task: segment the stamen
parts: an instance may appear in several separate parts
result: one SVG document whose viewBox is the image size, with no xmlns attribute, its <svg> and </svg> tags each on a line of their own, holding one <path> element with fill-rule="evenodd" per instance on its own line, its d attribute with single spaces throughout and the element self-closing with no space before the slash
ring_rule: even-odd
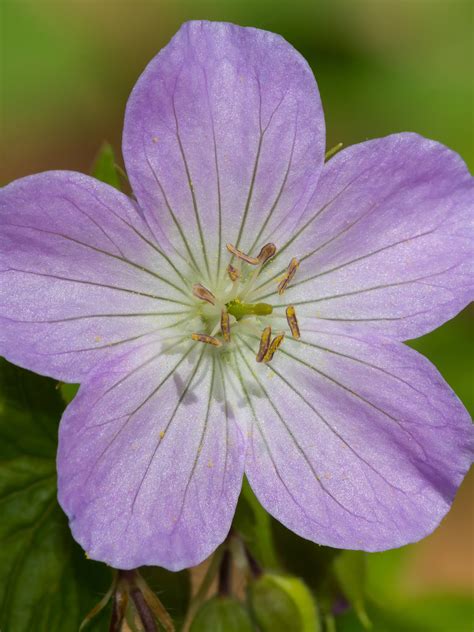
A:
<svg viewBox="0 0 474 632">
<path fill-rule="evenodd" d="M 265 356 L 268 351 L 270 345 L 271 333 L 271 327 L 267 326 L 263 331 L 261 335 L 260 344 L 258 352 L 256 356 L 256 362 L 262 362 Z"/>
<path fill-rule="evenodd" d="M 240 278 L 240 274 L 239 270 L 230 264 L 227 267 L 227 271 L 230 278 L 233 282 Z"/>
<path fill-rule="evenodd" d="M 221 326 L 221 330 L 223 337 L 226 342 L 229 342 L 231 337 L 230 328 L 230 322 L 229 315 L 226 309 L 222 309 L 221 314 L 221 320 L 220 322 Z"/>
<path fill-rule="evenodd" d="M 283 333 L 278 335 L 274 338 L 270 344 L 268 349 L 263 358 L 263 362 L 267 363 L 271 361 L 275 353 L 281 344 L 284 338 L 285 334 Z"/>
<path fill-rule="evenodd" d="M 287 321 L 291 331 L 292 336 L 296 339 L 300 339 L 300 332 L 295 310 L 294 305 L 287 306 L 286 313 Z"/>
<path fill-rule="evenodd" d="M 278 292 L 281 296 L 284 293 L 293 277 L 299 265 L 299 261 L 295 258 L 293 258 L 288 266 L 287 270 L 284 277 L 280 282 L 278 286 Z"/>
<path fill-rule="evenodd" d="M 215 304 L 216 300 L 214 295 L 206 288 L 202 285 L 198 283 L 198 284 L 193 285 L 192 290 L 193 295 L 201 300 L 205 301 L 213 305 Z"/>
<path fill-rule="evenodd" d="M 204 334 L 194 333 L 190 336 L 193 340 L 213 345 L 214 346 L 218 347 L 222 346 L 222 342 L 218 339 L 212 336 L 211 336 Z"/>
<path fill-rule="evenodd" d="M 258 258 L 252 257 L 244 253 L 236 248 L 236 247 L 229 243 L 227 243 L 226 246 L 229 252 L 230 252 L 237 257 L 243 260 L 252 265 L 257 265 L 261 262 Z"/>
<path fill-rule="evenodd" d="M 261 249 L 258 258 L 260 265 L 265 264 L 268 260 L 274 256 L 277 250 L 275 244 L 271 243 L 266 243 Z"/>
</svg>

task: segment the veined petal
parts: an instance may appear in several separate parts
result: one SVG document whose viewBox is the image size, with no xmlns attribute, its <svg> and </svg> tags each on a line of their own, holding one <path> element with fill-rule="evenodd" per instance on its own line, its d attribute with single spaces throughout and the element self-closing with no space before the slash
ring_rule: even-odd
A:
<svg viewBox="0 0 474 632">
<path fill-rule="evenodd" d="M 87 378 L 61 421 L 58 452 L 59 500 L 69 519 L 73 534 L 91 558 L 104 561 L 114 567 L 124 569 L 145 565 L 158 565 L 173 570 L 195 565 L 207 557 L 223 541 L 229 530 L 241 485 L 244 463 L 245 435 L 236 424 L 232 394 L 228 390 L 218 361 L 202 345 L 187 342 L 180 346 L 168 348 L 146 345 L 101 368 Z"/>
<path fill-rule="evenodd" d="M 358 329 L 377 330 L 386 335 L 402 340 L 419 336 L 437 327 L 460 311 L 473 297 L 474 275 L 474 181 L 459 156 L 442 145 L 413 134 L 404 133 L 367 142 L 351 147 L 332 158 L 324 168 L 316 194 L 294 235 L 281 247 L 267 272 L 276 280 L 292 255 L 301 261 L 297 274 L 284 296 L 285 302 L 296 305 L 299 313 L 325 320 L 343 322 Z M 269 291 L 267 287 L 257 299 L 264 300 Z"/>
<path fill-rule="evenodd" d="M 189 309 L 190 302 L 178 267 L 155 243 L 131 200 L 113 188 L 86 176 L 70 172 L 50 172 L 22 178 L 0 190 L 1 231 L 0 238 L 0 353 L 16 364 L 67 381 L 78 381 L 98 362 L 117 350 L 178 321 Z"/>
<path fill-rule="evenodd" d="M 191 22 L 185 24 L 162 51 L 150 63 L 135 86 L 127 105 L 123 142 L 123 155 L 135 194 L 150 222 L 170 235 L 186 255 L 205 269 L 210 260 L 220 256 L 227 241 L 257 253 L 255 248 L 262 245 L 270 233 L 296 222 L 313 192 L 324 158 L 325 136 L 323 114 L 316 82 L 306 61 L 280 36 L 252 28 L 242 28 L 228 23 Z"/>
<path fill-rule="evenodd" d="M 425 358 L 397 341 L 363 333 L 351 335 L 335 324 L 313 324 L 302 318 L 302 340 L 287 339 L 268 366 L 256 367 L 247 348 L 240 361 L 246 371 L 255 373 L 257 383 L 249 394 L 254 420 L 250 434 L 246 470 L 250 483 L 263 506 L 281 522 L 300 535 L 318 543 L 334 547 L 374 551 L 397 547 L 420 539 L 433 531 L 450 507 L 456 491 L 471 462 L 473 447 L 473 431 L 468 414 L 434 367 Z"/>
</svg>

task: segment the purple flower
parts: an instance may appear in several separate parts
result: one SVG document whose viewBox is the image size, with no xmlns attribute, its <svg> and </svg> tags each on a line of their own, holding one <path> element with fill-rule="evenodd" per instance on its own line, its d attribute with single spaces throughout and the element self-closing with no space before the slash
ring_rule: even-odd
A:
<svg viewBox="0 0 474 632">
<path fill-rule="evenodd" d="M 91 557 L 124 569 L 150 563 L 177 570 L 201 562 L 225 537 L 231 524 L 244 472 L 264 508 L 298 535 L 328 546 L 378 551 L 416 541 L 431 532 L 444 516 L 471 461 L 472 435 L 468 414 L 434 367 L 401 341 L 427 333 L 458 313 L 471 299 L 473 181 L 460 157 L 440 144 L 406 132 L 349 147 L 324 164 L 325 139 L 323 114 L 316 82 L 305 60 L 281 37 L 267 32 L 220 23 L 196 22 L 186 24 L 148 66 L 131 94 L 126 110 L 123 153 L 135 200 L 83 174 L 51 171 L 18 180 L 0 191 L 2 220 L 0 265 L 2 289 L 0 351 L 11 361 L 38 372 L 83 385 L 61 420 L 58 462 L 60 503 L 69 517 L 73 534 Z"/>
</svg>

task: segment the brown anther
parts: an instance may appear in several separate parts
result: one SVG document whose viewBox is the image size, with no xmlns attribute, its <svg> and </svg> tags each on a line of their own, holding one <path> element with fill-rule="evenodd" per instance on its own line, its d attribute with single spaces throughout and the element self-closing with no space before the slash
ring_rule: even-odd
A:
<svg viewBox="0 0 474 632">
<path fill-rule="evenodd" d="M 289 305 L 286 310 L 286 316 L 288 324 L 292 334 L 293 338 L 298 339 L 300 338 L 300 332 L 295 310 L 294 305 Z"/>
<path fill-rule="evenodd" d="M 227 272 L 230 278 L 233 282 L 240 278 L 240 274 L 239 270 L 230 264 L 227 267 Z"/>
<path fill-rule="evenodd" d="M 228 251 L 230 252 L 237 257 L 252 265 L 257 265 L 261 262 L 258 258 L 252 257 L 237 249 L 236 247 L 229 243 L 227 243 L 226 246 Z"/>
<path fill-rule="evenodd" d="M 268 260 L 274 256 L 277 250 L 275 244 L 271 243 L 266 243 L 261 249 L 258 258 L 260 265 L 265 264 Z"/>
<path fill-rule="evenodd" d="M 271 361 L 275 353 L 281 344 L 284 338 L 285 334 L 281 333 L 274 338 L 271 342 L 268 349 L 263 358 L 263 362 L 267 363 Z"/>
<path fill-rule="evenodd" d="M 216 300 L 213 294 L 206 288 L 202 285 L 198 283 L 193 285 L 192 290 L 194 296 L 213 305 L 215 304 Z"/>
<path fill-rule="evenodd" d="M 268 350 L 270 345 L 271 333 L 271 327 L 267 326 L 263 331 L 261 335 L 260 344 L 258 352 L 256 356 L 256 362 L 262 362 Z"/>
<path fill-rule="evenodd" d="M 212 336 L 207 335 L 205 334 L 193 333 L 191 336 L 192 339 L 200 342 L 210 344 L 214 346 L 218 347 L 222 346 L 222 342 L 218 339 Z"/>
<path fill-rule="evenodd" d="M 229 342 L 231 337 L 230 326 L 230 322 L 229 315 L 226 309 L 222 309 L 221 314 L 221 320 L 220 322 L 221 326 L 221 330 L 223 337 L 226 342 Z"/>
<path fill-rule="evenodd" d="M 278 286 L 278 292 L 281 296 L 287 288 L 295 273 L 299 265 L 299 261 L 294 257 L 290 262 L 284 276 L 280 282 Z"/>
</svg>

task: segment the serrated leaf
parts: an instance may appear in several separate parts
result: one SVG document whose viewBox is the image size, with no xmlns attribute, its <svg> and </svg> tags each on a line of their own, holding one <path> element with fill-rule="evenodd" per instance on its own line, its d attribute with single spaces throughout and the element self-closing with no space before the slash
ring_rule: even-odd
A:
<svg viewBox="0 0 474 632">
<path fill-rule="evenodd" d="M 190 632 L 252 632 L 254 630 L 250 616 L 244 606 L 234 598 L 217 596 L 206 602 L 197 613 L 190 627 Z"/>
<path fill-rule="evenodd" d="M 250 604 L 260 632 L 285 632 L 289 630 L 296 632 L 319 632 L 321 628 L 314 600 L 310 591 L 302 581 L 295 577 L 272 574 L 265 574 L 250 584 L 248 591 Z"/>
<path fill-rule="evenodd" d="M 65 517 L 56 500 L 56 476 L 55 463 L 58 422 L 64 406 L 54 381 L 22 370 L 0 359 L 0 509 L 2 516 L 0 523 L 0 629 L 10 632 L 76 632 L 82 618 L 107 589 L 110 582 L 110 571 L 103 565 L 86 560 L 83 552 L 72 538 Z"/>
<path fill-rule="evenodd" d="M 121 183 L 119 171 L 117 167 L 114 151 L 112 147 L 109 143 L 104 143 L 100 149 L 94 163 L 91 173 L 97 179 L 121 191 Z"/>
</svg>

